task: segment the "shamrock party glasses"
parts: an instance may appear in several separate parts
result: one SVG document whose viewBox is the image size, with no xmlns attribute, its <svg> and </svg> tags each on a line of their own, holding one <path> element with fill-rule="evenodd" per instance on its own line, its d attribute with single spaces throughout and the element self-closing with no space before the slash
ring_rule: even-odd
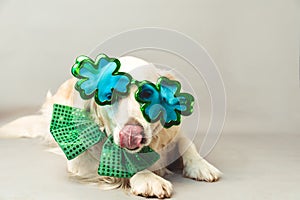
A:
<svg viewBox="0 0 300 200">
<path fill-rule="evenodd" d="M 97 104 L 101 106 L 113 104 L 119 97 L 126 96 L 129 92 L 129 88 L 131 84 L 136 84 L 138 88 L 135 94 L 135 98 L 140 104 L 141 111 L 144 117 L 148 122 L 153 123 L 159 120 L 164 127 L 168 128 L 174 125 L 179 125 L 181 121 L 181 115 L 189 116 L 193 110 L 194 99 L 192 95 L 187 93 L 181 93 L 181 84 L 177 81 L 169 79 L 161 76 L 155 84 L 146 80 L 140 81 L 133 79 L 130 74 L 123 72 L 119 72 L 121 65 L 120 61 L 115 58 L 110 58 L 104 54 L 100 54 L 95 61 L 85 56 L 79 56 L 72 68 L 72 74 L 79 79 L 75 86 L 76 90 L 79 91 L 80 95 L 83 99 L 90 99 L 94 97 Z"/>
</svg>

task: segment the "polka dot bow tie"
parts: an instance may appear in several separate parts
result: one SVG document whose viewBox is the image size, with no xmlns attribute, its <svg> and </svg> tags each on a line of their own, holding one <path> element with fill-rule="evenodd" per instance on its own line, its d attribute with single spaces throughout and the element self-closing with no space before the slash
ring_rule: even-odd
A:
<svg viewBox="0 0 300 200">
<path fill-rule="evenodd" d="M 73 159 L 97 143 L 105 140 L 100 157 L 100 162 L 98 170 L 98 174 L 104 176 L 109 176 L 123 178 L 128 178 L 133 176 L 134 174 L 147 168 L 154 164 L 159 158 L 159 154 L 154 151 L 148 146 L 143 147 L 138 153 L 130 153 L 126 150 L 120 147 L 113 142 L 113 138 L 112 134 L 107 137 L 105 132 L 101 131 L 98 124 L 93 120 L 89 113 L 84 110 L 63 105 L 55 104 L 54 103 L 52 119 L 50 127 L 50 132 L 65 154 L 68 160 Z"/>
</svg>

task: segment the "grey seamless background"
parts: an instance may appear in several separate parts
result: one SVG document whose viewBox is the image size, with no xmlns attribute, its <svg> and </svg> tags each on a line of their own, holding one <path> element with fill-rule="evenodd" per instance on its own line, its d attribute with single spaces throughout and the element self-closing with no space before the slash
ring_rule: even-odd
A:
<svg viewBox="0 0 300 200">
<path fill-rule="evenodd" d="M 204 46 L 218 66 L 226 87 L 228 109 L 224 133 L 279 134 L 299 134 L 300 105 L 299 80 L 299 1 L 288 0 L 240 1 L 235 0 L 223 1 L 217 0 L 203 1 L 140 1 L 136 0 L 126 1 L 40 1 L 30 0 L 26 1 L 0 0 L 0 36 L 1 80 L 0 89 L 1 93 L 0 110 L 0 116 L 4 116 L 9 112 L 31 107 L 36 108 L 42 103 L 49 88 L 53 93 L 63 81 L 70 77 L 70 69 L 76 57 L 81 54 L 87 54 L 98 44 L 114 34 L 134 28 L 147 26 L 162 27 L 176 30 L 188 35 Z M 133 54 L 141 57 L 146 56 L 149 61 L 163 63 L 167 60 L 169 65 L 188 65 L 176 58 L 170 59 L 165 53 L 143 52 Z M 209 97 L 203 91 L 202 105 L 208 105 L 202 109 L 203 114 L 209 116 Z M 205 92 L 205 86 L 196 79 L 199 83 Z"/>
<path fill-rule="evenodd" d="M 174 185 L 174 199 L 196 199 L 200 197 L 214 199 L 299 199 L 299 171 L 299 133 L 300 127 L 299 54 L 300 0 L 196 0 L 192 1 L 166 0 L 111 0 L 73 1 L 56 0 L 46 1 L 28 0 L 24 1 L 10 0 L 0 0 L 0 52 L 1 64 L 0 93 L 0 125 L 19 116 L 33 113 L 42 104 L 48 89 L 55 91 L 60 84 L 71 76 L 70 68 L 79 54 L 87 54 L 101 42 L 115 34 L 128 30 L 141 27 L 159 27 L 177 30 L 191 37 L 204 46 L 218 66 L 226 87 L 227 101 L 227 116 L 223 132 L 218 143 L 206 159 L 224 172 L 222 179 L 212 184 L 185 179 L 178 174 L 167 177 Z M 35 140 L 8 140 L 0 139 L 0 178 L 0 199 L 100 199 L 132 199 L 133 197 L 121 191 L 100 191 L 97 187 L 79 184 L 69 179 L 67 174 L 65 158 L 44 151 L 45 147 Z M 171 66 L 191 74 L 191 81 L 199 93 L 199 102 L 201 109 L 200 133 L 205 133 L 209 120 L 211 108 L 207 91 L 203 81 L 186 69 L 189 65 L 176 56 L 159 51 L 144 50 L 133 54 L 155 63 Z M 194 141 L 199 144 L 204 139 L 204 134 L 199 134 Z M 188 117 L 185 121 L 188 128 L 194 117 Z"/>
</svg>

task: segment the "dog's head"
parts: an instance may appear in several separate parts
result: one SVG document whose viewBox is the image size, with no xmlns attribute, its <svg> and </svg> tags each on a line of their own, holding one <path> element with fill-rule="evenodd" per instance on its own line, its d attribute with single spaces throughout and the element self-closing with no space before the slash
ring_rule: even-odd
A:
<svg viewBox="0 0 300 200">
<path fill-rule="evenodd" d="M 121 147 L 133 152 L 138 152 L 141 148 L 150 144 L 155 136 L 164 129 L 160 122 L 150 123 L 145 119 L 140 109 L 140 105 L 135 98 L 135 94 L 138 88 L 133 83 L 130 87 L 130 91 L 128 95 L 117 99 L 112 105 L 100 106 L 92 101 L 90 105 L 91 111 L 95 116 L 108 134 L 113 134 L 114 142 Z M 153 64 L 150 64 L 143 60 L 133 57 L 123 57 L 119 59 L 121 63 L 121 70 L 130 74 L 135 80 L 147 80 L 155 83 L 160 76 L 166 76 L 169 78 L 173 78 L 168 73 L 162 74 L 162 71 L 158 71 Z M 149 93 L 144 95 L 150 95 Z"/>
</svg>

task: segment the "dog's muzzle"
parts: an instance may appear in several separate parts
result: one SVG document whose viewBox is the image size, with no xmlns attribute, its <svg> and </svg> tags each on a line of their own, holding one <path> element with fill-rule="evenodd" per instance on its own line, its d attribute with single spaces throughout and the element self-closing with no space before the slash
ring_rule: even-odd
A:
<svg viewBox="0 0 300 200">
<path fill-rule="evenodd" d="M 130 149 L 128 150 L 133 150 L 138 148 L 141 147 L 143 139 L 144 128 L 142 126 L 138 125 L 126 125 L 120 130 L 119 134 L 120 142 L 120 147 Z"/>
</svg>

